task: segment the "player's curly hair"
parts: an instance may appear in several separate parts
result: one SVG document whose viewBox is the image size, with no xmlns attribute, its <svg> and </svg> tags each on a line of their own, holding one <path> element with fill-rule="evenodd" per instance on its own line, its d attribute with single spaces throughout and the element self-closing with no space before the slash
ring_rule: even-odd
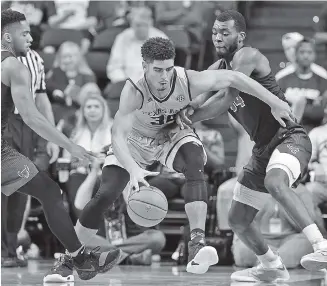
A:
<svg viewBox="0 0 327 286">
<path fill-rule="evenodd" d="M 17 23 L 21 21 L 25 21 L 26 19 L 25 15 L 17 11 L 15 11 L 11 9 L 7 9 L 1 12 L 1 37 L 7 29 L 10 24 L 12 24 Z"/>
<path fill-rule="evenodd" d="M 234 10 L 226 10 L 219 14 L 216 19 L 220 22 L 225 22 L 230 20 L 234 20 L 236 30 L 238 31 L 236 32 L 246 32 L 246 23 L 245 19 L 242 14 Z"/>
<path fill-rule="evenodd" d="M 148 62 L 152 62 L 156 60 L 162 61 L 175 58 L 175 48 L 173 43 L 171 40 L 159 37 L 155 37 L 149 39 L 142 45 L 141 50 L 142 57 L 144 61 Z"/>
</svg>

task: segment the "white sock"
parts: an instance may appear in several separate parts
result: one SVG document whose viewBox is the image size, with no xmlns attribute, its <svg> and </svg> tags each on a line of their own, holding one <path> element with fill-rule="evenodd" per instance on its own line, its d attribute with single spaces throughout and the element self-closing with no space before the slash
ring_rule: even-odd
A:
<svg viewBox="0 0 327 286">
<path fill-rule="evenodd" d="M 313 246 L 318 243 L 324 241 L 324 239 L 321 233 L 316 224 L 311 224 L 303 229 L 302 231 L 306 236 L 310 242 Z"/>
<path fill-rule="evenodd" d="M 274 253 L 269 247 L 268 250 L 265 254 L 261 255 L 257 255 L 258 259 L 262 265 L 266 268 L 277 268 L 283 264 L 279 256 Z"/>
<path fill-rule="evenodd" d="M 88 244 L 96 234 L 98 230 L 97 229 L 93 229 L 87 228 L 82 225 L 81 224 L 79 220 L 78 220 L 76 224 L 75 229 L 78 239 L 80 240 L 82 244 L 88 245 Z"/>
<path fill-rule="evenodd" d="M 79 249 L 75 251 L 70 253 L 72 257 L 76 257 L 79 253 L 81 250 L 82 248 L 83 250 L 84 246 L 83 244 Z"/>
</svg>

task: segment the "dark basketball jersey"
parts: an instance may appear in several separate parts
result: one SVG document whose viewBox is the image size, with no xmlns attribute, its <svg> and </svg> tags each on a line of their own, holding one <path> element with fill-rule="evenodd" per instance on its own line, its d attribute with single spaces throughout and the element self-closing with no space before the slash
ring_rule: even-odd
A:
<svg viewBox="0 0 327 286">
<path fill-rule="evenodd" d="M 14 111 L 14 104 L 11 93 L 11 88 L 1 82 L 1 135 L 3 135 L 3 133 L 7 125 L 8 121 L 9 114 Z M 1 51 L 1 62 L 3 62 L 6 58 L 10 57 L 14 57 L 14 56 L 11 52 L 7 51 Z"/>
<path fill-rule="evenodd" d="M 229 112 L 244 128 L 254 142 L 259 145 L 265 145 L 272 139 L 280 127 L 280 125 L 274 118 L 268 105 L 259 99 L 251 95 L 241 92 L 240 92 L 231 106 Z M 280 99 L 286 101 L 284 94 L 280 87 L 277 84 L 273 74 L 271 71 L 266 77 L 258 77 L 254 71 L 250 76 L 250 77 L 256 81 Z M 222 59 L 219 69 L 228 69 L 227 63 Z M 288 124 L 288 127 L 294 126 L 300 126 L 297 124 Z"/>
<path fill-rule="evenodd" d="M 316 104 L 317 99 L 322 98 L 323 94 L 327 89 L 327 80 L 313 71 L 312 74 L 302 75 L 298 75 L 294 72 L 281 78 L 278 82 L 279 85 L 285 93 L 286 98 L 291 104 L 300 97 L 306 98 L 307 102 L 302 119 L 302 124 L 307 127 L 307 130 L 311 130 L 312 128 L 320 125 L 323 119 L 324 115 L 324 107 L 320 104 Z"/>
</svg>

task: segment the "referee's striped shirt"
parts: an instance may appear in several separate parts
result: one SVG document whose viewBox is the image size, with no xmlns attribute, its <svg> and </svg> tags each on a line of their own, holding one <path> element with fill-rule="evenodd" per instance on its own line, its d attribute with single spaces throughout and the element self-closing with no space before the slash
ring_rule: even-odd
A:
<svg viewBox="0 0 327 286">
<path fill-rule="evenodd" d="M 33 50 L 29 50 L 26 56 L 27 57 L 17 57 L 17 59 L 23 63 L 29 70 L 31 74 L 31 89 L 33 96 L 34 100 L 36 96 L 36 95 L 40 93 L 45 93 L 46 91 L 45 76 L 44 66 L 44 62 L 43 60 L 37 52 Z M 18 114 L 18 110 L 16 108 L 14 113 Z"/>
</svg>

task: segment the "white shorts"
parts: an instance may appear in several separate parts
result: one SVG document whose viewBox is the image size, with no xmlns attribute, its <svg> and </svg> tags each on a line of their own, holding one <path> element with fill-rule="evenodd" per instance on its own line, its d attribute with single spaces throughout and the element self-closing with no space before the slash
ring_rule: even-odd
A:
<svg viewBox="0 0 327 286">
<path fill-rule="evenodd" d="M 129 150 L 133 158 L 140 167 L 146 169 L 146 167 L 151 165 L 156 162 L 159 162 L 165 166 L 173 170 L 173 165 L 175 157 L 178 151 L 181 146 L 187 143 L 193 142 L 203 148 L 203 159 L 205 164 L 207 160 L 207 157 L 202 143 L 198 137 L 192 129 L 183 129 L 185 130 L 180 130 L 176 133 L 172 134 L 169 140 L 161 144 L 157 143 L 154 138 L 146 137 L 134 131 L 131 132 L 128 137 L 128 144 Z M 112 147 L 110 147 L 105 160 L 104 166 L 115 165 L 124 168 L 115 155 L 113 151 Z"/>
</svg>

